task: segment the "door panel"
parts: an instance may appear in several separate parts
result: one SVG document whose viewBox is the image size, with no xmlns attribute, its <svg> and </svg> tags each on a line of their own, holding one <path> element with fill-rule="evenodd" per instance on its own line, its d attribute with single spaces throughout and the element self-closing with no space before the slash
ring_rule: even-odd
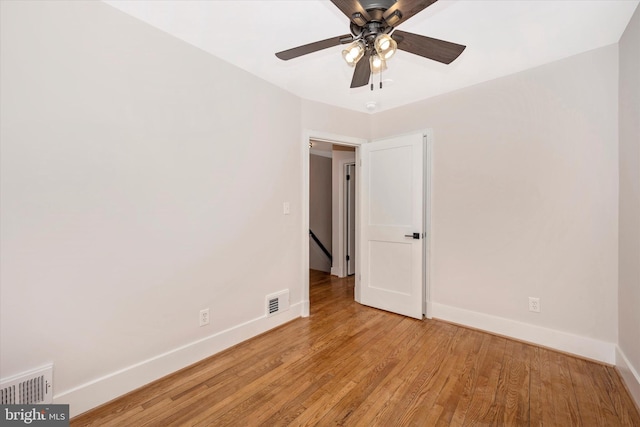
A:
<svg viewBox="0 0 640 427">
<path fill-rule="evenodd" d="M 369 244 L 370 268 L 370 274 L 369 287 L 379 290 L 393 292 L 408 296 L 411 296 L 411 267 L 412 249 L 410 244 L 387 242 L 371 240 Z"/>
<path fill-rule="evenodd" d="M 369 212 L 371 224 L 394 226 L 412 226 L 412 195 L 410 191 L 396 191 L 400 189 L 410 189 L 412 184 L 411 168 L 404 165 L 411 163 L 412 147 L 400 147 L 396 148 L 375 150 L 370 153 L 369 160 L 370 176 L 371 181 L 369 189 L 370 201 Z"/>
<path fill-rule="evenodd" d="M 414 239 L 413 234 L 423 235 L 424 213 L 423 197 L 424 181 L 424 141 L 422 133 L 371 142 L 361 147 L 362 166 L 360 175 L 362 194 L 362 234 L 361 248 L 363 248 L 360 290 L 362 304 L 421 319 L 423 311 L 423 277 L 424 259 L 422 239 Z"/>
</svg>

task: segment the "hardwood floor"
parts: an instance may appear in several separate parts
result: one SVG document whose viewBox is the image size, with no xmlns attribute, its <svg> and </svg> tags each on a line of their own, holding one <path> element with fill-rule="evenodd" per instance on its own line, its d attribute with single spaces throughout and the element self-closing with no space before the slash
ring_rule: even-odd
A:
<svg viewBox="0 0 640 427">
<path fill-rule="evenodd" d="M 640 415 L 613 368 L 534 346 L 435 320 L 420 321 L 362 306 L 353 301 L 353 279 L 336 279 L 322 272 L 311 271 L 311 316 L 294 321 L 247 341 L 71 420 L 71 426 L 183 426 L 269 426 L 292 425 L 398 426 L 402 425 L 429 426 L 497 425 L 502 426 L 640 426 Z"/>
</svg>

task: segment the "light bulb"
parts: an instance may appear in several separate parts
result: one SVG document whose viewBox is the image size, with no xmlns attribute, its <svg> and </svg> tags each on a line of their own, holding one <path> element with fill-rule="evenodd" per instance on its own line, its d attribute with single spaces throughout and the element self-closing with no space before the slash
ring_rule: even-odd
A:
<svg viewBox="0 0 640 427">
<path fill-rule="evenodd" d="M 351 44 L 344 50 L 342 52 L 343 59 L 346 61 L 349 66 L 353 66 L 361 59 L 364 54 L 364 44 L 360 41 L 356 41 Z"/>
<path fill-rule="evenodd" d="M 352 56 L 348 50 L 343 50 L 342 53 L 343 58 L 347 63 L 348 65 L 352 66 L 354 65 L 354 61 Z"/>
<path fill-rule="evenodd" d="M 370 58 L 371 71 L 374 75 L 386 69 L 386 64 L 384 60 L 384 59 L 379 56 L 374 54 Z"/>
</svg>

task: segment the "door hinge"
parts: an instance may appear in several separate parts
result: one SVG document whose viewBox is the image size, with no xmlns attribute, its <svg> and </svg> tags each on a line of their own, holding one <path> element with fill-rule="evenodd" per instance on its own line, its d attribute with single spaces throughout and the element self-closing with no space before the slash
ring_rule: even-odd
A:
<svg viewBox="0 0 640 427">
<path fill-rule="evenodd" d="M 348 254 L 346 257 L 346 261 L 349 261 L 350 260 L 350 256 Z"/>
<path fill-rule="evenodd" d="M 347 175 L 346 178 L 347 181 L 351 180 L 350 179 L 350 175 Z"/>
</svg>

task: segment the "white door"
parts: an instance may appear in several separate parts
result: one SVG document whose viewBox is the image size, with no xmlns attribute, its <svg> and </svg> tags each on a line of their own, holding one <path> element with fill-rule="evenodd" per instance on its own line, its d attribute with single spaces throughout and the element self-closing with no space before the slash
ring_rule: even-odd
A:
<svg viewBox="0 0 640 427">
<path fill-rule="evenodd" d="M 360 300 L 362 304 L 421 319 L 423 315 L 424 290 L 423 286 L 424 256 L 423 250 L 424 216 L 424 167 L 425 145 L 422 133 L 375 141 L 361 146 L 362 167 L 359 177 L 361 184 L 361 261 Z"/>
</svg>

